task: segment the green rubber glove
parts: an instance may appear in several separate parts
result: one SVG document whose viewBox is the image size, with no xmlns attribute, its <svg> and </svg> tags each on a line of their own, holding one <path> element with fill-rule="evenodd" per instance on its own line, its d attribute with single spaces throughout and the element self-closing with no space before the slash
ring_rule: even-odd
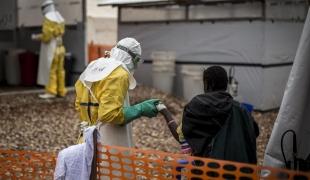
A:
<svg viewBox="0 0 310 180">
<path fill-rule="evenodd" d="M 150 99 L 129 107 L 124 107 L 123 111 L 124 113 L 125 120 L 125 124 L 126 124 L 142 116 L 143 116 L 150 117 L 148 118 L 154 117 L 157 115 L 158 111 L 156 107 L 156 105 L 161 101 L 157 99 Z"/>
<path fill-rule="evenodd" d="M 151 99 L 147 100 L 143 102 L 138 104 L 138 106 L 139 104 L 142 110 L 142 114 L 140 115 L 145 116 L 150 118 L 155 117 L 156 117 L 158 113 L 158 111 L 156 107 L 156 105 L 158 105 L 160 101 L 159 99 Z"/>
</svg>

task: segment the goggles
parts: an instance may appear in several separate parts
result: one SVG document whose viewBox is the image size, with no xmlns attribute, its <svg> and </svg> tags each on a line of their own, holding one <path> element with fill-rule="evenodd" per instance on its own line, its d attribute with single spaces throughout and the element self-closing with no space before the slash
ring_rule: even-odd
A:
<svg viewBox="0 0 310 180">
<path fill-rule="evenodd" d="M 128 53 L 132 58 L 133 63 L 135 68 L 137 67 L 137 65 L 141 60 L 141 56 L 137 54 L 134 53 L 126 47 L 125 47 L 121 45 L 119 45 L 115 46 L 119 49 L 120 49 Z"/>
<path fill-rule="evenodd" d="M 46 4 L 42 6 L 41 7 L 41 11 L 42 11 L 49 6 L 55 3 L 49 3 L 47 4 Z"/>
</svg>

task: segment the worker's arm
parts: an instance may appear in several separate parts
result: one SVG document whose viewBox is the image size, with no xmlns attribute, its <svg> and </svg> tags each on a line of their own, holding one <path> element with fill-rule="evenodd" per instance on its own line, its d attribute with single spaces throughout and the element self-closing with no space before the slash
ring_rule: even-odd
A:
<svg viewBox="0 0 310 180">
<path fill-rule="evenodd" d="M 42 33 L 38 34 L 33 34 L 32 37 L 33 40 L 37 40 L 41 41 L 45 43 L 48 43 L 53 37 L 54 39 L 54 32 L 56 28 L 55 26 L 59 25 L 58 24 L 54 22 L 48 21 L 50 20 L 45 19 L 42 26 Z"/>
<path fill-rule="evenodd" d="M 140 117 L 143 116 L 151 118 L 157 116 L 158 112 L 156 105 L 159 104 L 160 100 L 158 99 L 149 99 L 137 104 L 128 107 L 124 107 L 124 114 L 125 122 L 123 123 L 127 124 Z"/>
<path fill-rule="evenodd" d="M 124 120 L 123 105 L 129 86 L 129 78 L 128 73 L 121 67 L 119 67 L 113 71 L 110 75 L 99 83 L 98 87 L 99 97 L 100 97 L 99 102 L 98 117 L 98 121 L 106 123 L 119 124 L 119 125 L 124 124 Z"/>
</svg>

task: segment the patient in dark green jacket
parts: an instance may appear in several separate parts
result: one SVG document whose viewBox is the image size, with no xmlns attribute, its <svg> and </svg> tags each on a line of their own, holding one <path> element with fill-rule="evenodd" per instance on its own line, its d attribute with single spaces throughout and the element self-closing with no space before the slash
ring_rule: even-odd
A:
<svg viewBox="0 0 310 180">
<path fill-rule="evenodd" d="M 213 158 L 254 164 L 257 162 L 256 151 L 256 139 L 259 134 L 259 130 L 257 125 L 250 113 L 236 101 L 234 101 L 231 95 L 226 92 L 228 82 L 228 78 L 225 69 L 219 66 L 212 66 L 205 70 L 203 75 L 204 87 L 205 93 L 194 97 L 185 107 L 184 109 L 182 121 L 177 130 L 179 137 L 179 142 L 182 142 L 182 148 L 189 148 L 183 145 L 188 143 L 191 150 L 191 154 L 195 156 Z"/>
</svg>

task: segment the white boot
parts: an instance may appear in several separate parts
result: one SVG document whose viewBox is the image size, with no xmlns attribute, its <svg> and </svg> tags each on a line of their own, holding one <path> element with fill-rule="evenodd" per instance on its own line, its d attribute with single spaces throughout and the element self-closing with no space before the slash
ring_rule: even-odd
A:
<svg viewBox="0 0 310 180">
<path fill-rule="evenodd" d="M 43 93 L 45 94 L 40 94 L 39 97 L 43 99 L 48 99 L 57 97 L 56 96 L 56 95 L 48 93 Z"/>
</svg>

